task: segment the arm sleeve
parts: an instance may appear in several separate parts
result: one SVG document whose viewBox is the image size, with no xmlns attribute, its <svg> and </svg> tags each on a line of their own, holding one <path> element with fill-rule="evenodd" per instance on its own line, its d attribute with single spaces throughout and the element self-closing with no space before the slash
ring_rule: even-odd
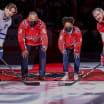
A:
<svg viewBox="0 0 104 104">
<path fill-rule="evenodd" d="M 8 23 L 8 26 L 5 28 L 4 33 L 7 34 L 9 28 L 12 24 L 12 19 L 11 17 Z"/>
<path fill-rule="evenodd" d="M 7 23 L 5 27 L 3 25 L 3 29 L 1 26 L 0 29 L 1 29 L 0 32 L 1 36 L 0 34 L 0 47 L 3 47 L 5 40 L 8 30 L 8 29 L 11 25 L 11 18 Z M 1 24 L 2 26 L 2 23 Z"/>
<path fill-rule="evenodd" d="M 9 28 L 12 24 L 12 19 L 11 17 L 8 25 Z"/>
<path fill-rule="evenodd" d="M 43 22 L 42 24 L 41 29 L 41 35 L 42 45 L 48 47 L 48 39 L 46 26 Z"/>
<path fill-rule="evenodd" d="M 24 21 L 22 21 L 19 27 L 18 32 L 18 40 L 21 50 L 25 50 L 26 49 L 25 40 L 25 28 Z"/>
<path fill-rule="evenodd" d="M 61 30 L 58 41 L 58 45 L 59 49 L 61 52 L 61 54 L 64 49 L 64 35 L 62 31 Z"/>
<path fill-rule="evenodd" d="M 77 41 L 75 45 L 74 51 L 75 53 L 79 53 L 80 51 L 80 50 L 82 43 L 82 36 L 81 32 L 77 32 Z"/>
<path fill-rule="evenodd" d="M 102 41 L 103 47 L 104 45 L 104 32 L 100 32 Z"/>
</svg>

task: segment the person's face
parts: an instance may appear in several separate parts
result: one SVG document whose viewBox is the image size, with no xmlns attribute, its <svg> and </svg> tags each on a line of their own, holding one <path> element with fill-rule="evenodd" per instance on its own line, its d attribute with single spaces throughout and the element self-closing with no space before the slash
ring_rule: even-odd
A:
<svg viewBox="0 0 104 104">
<path fill-rule="evenodd" d="M 6 17 L 11 17 L 16 14 L 16 12 L 15 8 L 5 8 L 4 13 Z"/>
<path fill-rule="evenodd" d="M 93 14 L 94 18 L 99 22 L 101 23 L 103 21 L 104 17 L 104 13 L 100 11 L 95 11 Z"/>
<path fill-rule="evenodd" d="M 31 21 L 37 21 L 38 19 L 37 15 L 34 15 L 32 14 L 28 16 L 28 20 Z"/>
<path fill-rule="evenodd" d="M 69 22 L 66 22 L 64 25 L 64 27 L 66 31 L 67 32 L 71 32 L 71 31 L 73 28 L 73 24 Z"/>
<path fill-rule="evenodd" d="M 30 25 L 32 28 L 36 26 L 38 18 L 37 15 L 32 14 L 28 16 L 28 20 Z"/>
</svg>

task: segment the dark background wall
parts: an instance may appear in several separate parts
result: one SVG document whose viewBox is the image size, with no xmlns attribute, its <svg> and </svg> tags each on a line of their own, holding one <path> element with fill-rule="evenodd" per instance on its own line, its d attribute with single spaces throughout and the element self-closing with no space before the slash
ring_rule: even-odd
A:
<svg viewBox="0 0 104 104">
<path fill-rule="evenodd" d="M 96 29 L 96 25 L 97 23 L 94 19 L 92 15 L 92 10 L 97 7 L 103 8 L 104 10 L 104 0 L 0 0 L 0 9 L 3 9 L 8 3 L 12 2 L 16 4 L 18 8 L 18 14 L 13 17 L 13 22 L 11 27 L 9 28 L 7 36 L 5 41 L 4 48 L 4 55 L 5 61 L 6 59 L 9 64 L 20 64 L 20 50 L 17 38 L 17 33 L 18 27 L 20 23 L 23 19 L 27 17 L 28 13 L 33 10 L 37 12 L 39 16 L 39 18 L 43 20 L 46 24 L 48 33 L 49 41 L 49 45 L 47 53 L 47 63 L 62 62 L 62 56 L 58 49 L 58 38 L 60 30 L 63 28 L 62 22 L 61 24 L 62 17 L 67 16 L 73 16 L 75 19 L 75 25 L 79 27 L 81 29 L 83 37 L 83 43 L 81 51 L 81 61 L 99 61 L 100 57 L 100 54 L 102 50 L 102 45 L 100 36 Z M 32 64 L 33 62 L 38 63 L 38 58 L 36 54 L 36 51 L 32 48 L 29 60 L 29 63 Z M 70 61 L 73 61 L 72 55 L 71 53 L 71 57 Z"/>
</svg>

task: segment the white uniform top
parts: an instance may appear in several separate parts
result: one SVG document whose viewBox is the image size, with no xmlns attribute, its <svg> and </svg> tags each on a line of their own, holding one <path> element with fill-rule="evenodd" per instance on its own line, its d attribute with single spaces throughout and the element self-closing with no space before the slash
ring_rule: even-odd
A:
<svg viewBox="0 0 104 104">
<path fill-rule="evenodd" d="M 8 28 L 11 26 L 12 22 L 12 21 L 11 17 L 5 20 L 3 20 L 4 12 L 3 10 L 0 10 L 0 47 L 3 47 L 3 43 L 4 43 L 7 32 Z M 2 50 L 0 50 L 0 51 L 4 51 Z"/>
</svg>

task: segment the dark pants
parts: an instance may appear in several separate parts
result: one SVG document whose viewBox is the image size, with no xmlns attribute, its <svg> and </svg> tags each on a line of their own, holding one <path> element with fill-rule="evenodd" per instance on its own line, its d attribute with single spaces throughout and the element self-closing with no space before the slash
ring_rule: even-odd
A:
<svg viewBox="0 0 104 104">
<path fill-rule="evenodd" d="M 64 72 L 68 72 L 68 64 L 70 59 L 69 56 L 71 52 L 71 50 L 66 48 L 65 49 L 67 53 L 68 54 L 63 54 L 63 66 Z M 77 73 L 78 75 L 80 63 L 80 58 L 76 58 L 75 54 L 74 57 L 74 73 Z"/>
<path fill-rule="evenodd" d="M 43 52 L 41 48 L 43 47 L 41 46 L 35 46 L 36 50 L 38 51 L 39 57 L 39 72 L 40 76 L 44 76 L 45 75 L 46 61 L 46 52 Z M 27 76 L 28 74 L 28 56 L 25 58 L 22 57 L 22 58 L 21 66 L 22 76 Z M 27 49 L 30 53 L 31 46 L 27 45 Z"/>
</svg>

